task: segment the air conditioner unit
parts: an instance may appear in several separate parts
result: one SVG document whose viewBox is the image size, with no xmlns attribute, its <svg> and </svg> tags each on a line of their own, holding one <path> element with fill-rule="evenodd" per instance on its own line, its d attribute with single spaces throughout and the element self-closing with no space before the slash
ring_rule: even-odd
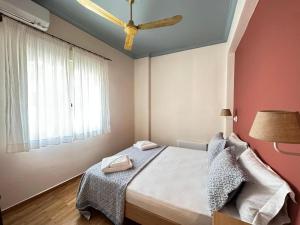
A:
<svg viewBox="0 0 300 225">
<path fill-rule="evenodd" d="M 50 23 L 50 18 L 49 20 L 50 15 L 49 11 L 36 3 L 30 0 L 0 0 L 0 13 L 34 27 L 43 31 L 47 31 L 49 27 Z"/>
</svg>

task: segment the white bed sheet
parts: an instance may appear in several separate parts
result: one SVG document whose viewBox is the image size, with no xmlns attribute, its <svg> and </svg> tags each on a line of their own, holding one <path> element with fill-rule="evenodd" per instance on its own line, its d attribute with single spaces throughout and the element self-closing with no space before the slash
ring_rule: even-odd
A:
<svg viewBox="0 0 300 225">
<path fill-rule="evenodd" d="M 177 223 L 187 225 L 211 225 L 211 216 L 208 208 L 207 185 L 208 164 L 207 159 L 207 152 L 205 151 L 188 149 L 176 147 L 168 147 L 147 166 L 143 171 L 139 173 L 129 185 L 126 194 L 126 201 Z"/>
</svg>

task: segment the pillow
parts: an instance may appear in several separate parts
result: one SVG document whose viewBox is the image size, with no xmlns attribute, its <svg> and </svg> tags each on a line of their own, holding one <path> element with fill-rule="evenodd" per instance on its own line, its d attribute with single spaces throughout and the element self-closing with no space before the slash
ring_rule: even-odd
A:
<svg viewBox="0 0 300 225">
<path fill-rule="evenodd" d="M 224 149 L 226 142 L 227 141 L 223 138 L 223 134 L 221 131 L 214 136 L 213 137 L 210 141 L 208 145 L 208 157 L 209 165 L 210 165 L 215 157 Z"/>
<path fill-rule="evenodd" d="M 245 183 L 243 188 L 239 194 L 236 201 L 236 206 L 242 220 L 255 225 L 267 225 L 276 215 L 285 213 L 285 216 L 280 215 L 281 221 L 287 221 L 289 219 L 285 209 L 284 209 L 287 196 L 289 196 L 295 201 L 294 197 L 295 197 L 294 193 L 286 182 L 269 167 L 262 162 L 255 154 L 252 149 L 248 148 L 245 152 L 243 152 L 238 161 L 240 162 L 242 166 L 246 171 L 249 177 L 249 182 Z M 282 222 L 281 224 L 286 224 Z"/>
<path fill-rule="evenodd" d="M 246 174 L 242 169 L 236 160 L 236 157 L 233 152 L 233 149 L 230 147 L 219 153 L 212 163 L 212 164 L 209 170 L 208 179 L 208 198 L 209 206 L 211 213 L 220 210 L 233 196 L 231 194 L 238 190 L 242 183 L 247 180 Z"/>
<path fill-rule="evenodd" d="M 240 155 L 249 147 L 248 143 L 241 140 L 235 133 L 231 133 L 231 135 L 227 138 L 226 143 L 226 147 L 234 146 L 235 148 L 235 153 L 238 159 Z"/>
</svg>

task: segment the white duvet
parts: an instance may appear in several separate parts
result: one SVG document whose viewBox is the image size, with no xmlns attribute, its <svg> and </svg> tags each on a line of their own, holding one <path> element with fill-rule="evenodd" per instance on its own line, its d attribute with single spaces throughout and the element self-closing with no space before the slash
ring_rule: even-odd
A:
<svg viewBox="0 0 300 225">
<path fill-rule="evenodd" d="M 130 203 L 137 205 L 146 210 L 150 211 L 163 217 L 181 224 L 190 225 L 211 225 L 211 219 L 208 207 L 208 201 L 206 188 L 207 186 L 207 176 L 208 172 L 207 155 L 207 151 L 196 150 L 174 147 L 168 147 L 140 173 L 135 178 L 128 186 L 126 194 L 126 200 Z"/>
</svg>

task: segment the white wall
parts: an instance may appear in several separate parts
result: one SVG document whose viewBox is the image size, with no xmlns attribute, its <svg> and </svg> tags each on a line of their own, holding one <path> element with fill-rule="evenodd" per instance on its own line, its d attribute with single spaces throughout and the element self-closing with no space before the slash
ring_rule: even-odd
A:
<svg viewBox="0 0 300 225">
<path fill-rule="evenodd" d="M 135 135 L 136 139 L 143 138 L 141 125 L 144 127 L 149 126 L 150 136 L 154 140 L 171 144 L 175 144 L 175 139 L 191 139 L 207 141 L 213 132 L 219 131 L 223 131 L 227 137 L 232 131 L 233 125 L 233 118 L 222 118 L 217 116 L 221 108 L 229 108 L 233 111 L 234 75 L 234 71 L 235 51 L 243 35 L 258 2 L 258 0 L 238 0 L 228 39 L 226 43 L 152 58 L 149 61 L 151 66 L 149 71 L 143 73 L 143 81 L 140 75 L 135 74 L 135 89 L 141 90 L 139 85 L 146 86 L 151 86 L 150 91 L 151 95 L 149 96 L 151 100 L 149 106 L 145 106 L 145 102 L 139 100 L 140 97 L 135 99 Z M 211 94 L 207 89 L 211 90 L 211 88 L 217 88 L 215 98 L 219 98 L 215 103 L 211 97 L 205 98 Z M 150 113 L 149 117 L 136 115 L 142 107 L 145 113 L 146 107 Z M 143 61 L 135 60 L 135 66 L 142 68 L 147 69 Z M 143 94 L 143 99 L 147 99 L 148 92 L 138 92 Z M 210 79 L 217 79 L 219 83 L 213 84 Z M 199 90 L 193 86 L 197 85 Z M 145 74 L 149 74 L 148 79 Z M 199 107 L 199 103 L 204 104 Z M 142 74 L 139 70 L 138 74 Z"/>
<path fill-rule="evenodd" d="M 102 157 L 112 154 L 131 145 L 134 139 L 134 78 L 134 67 L 133 60 L 102 42 L 55 16 L 51 16 L 51 26 L 49 32 L 50 33 L 88 49 L 96 52 L 112 59 L 113 61 L 109 63 L 110 100 L 111 122 L 111 133 L 107 135 L 98 137 L 85 141 L 61 145 L 45 149 L 32 151 L 28 153 L 22 153 L 8 154 L 3 151 L 0 154 L 0 194 L 2 195 L 1 206 L 4 209 L 9 207 L 74 176 L 81 173 L 91 165 L 101 160 Z"/>
<path fill-rule="evenodd" d="M 134 112 L 135 114 L 135 141 L 142 140 L 147 140 L 150 138 L 149 134 L 150 130 L 149 117 L 150 107 L 149 102 L 150 84 L 149 86 L 150 78 L 150 60 L 147 56 L 147 58 L 138 59 L 134 61 L 134 86 L 135 108 Z"/>
<path fill-rule="evenodd" d="M 201 141 L 207 142 L 216 132 L 223 130 L 223 119 L 219 115 L 221 108 L 223 108 L 225 103 L 226 71 L 226 44 L 219 44 L 206 47 L 194 49 L 156 57 L 151 59 L 151 135 L 153 141 L 170 145 L 175 145 L 177 139 Z"/>
</svg>

